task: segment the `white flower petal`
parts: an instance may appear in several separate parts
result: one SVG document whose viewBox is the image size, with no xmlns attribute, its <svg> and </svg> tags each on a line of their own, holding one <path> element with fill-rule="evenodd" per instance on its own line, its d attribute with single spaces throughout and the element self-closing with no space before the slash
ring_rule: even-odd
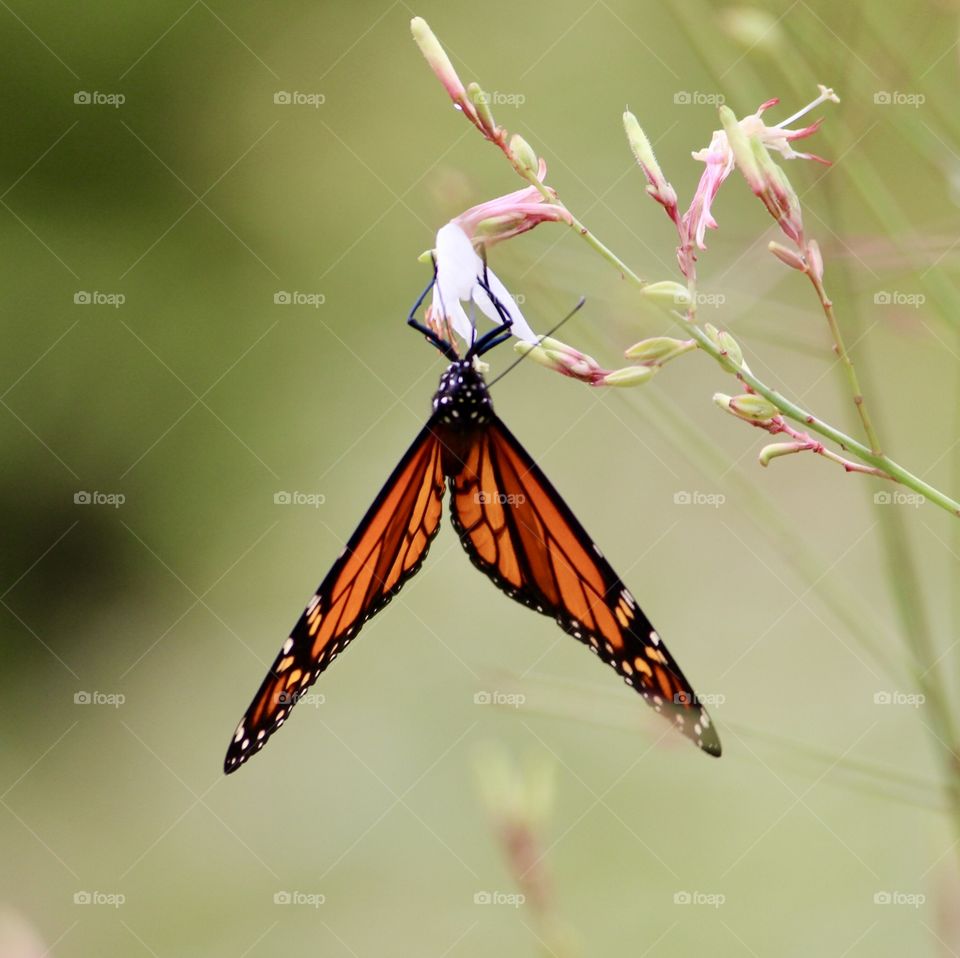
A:
<svg viewBox="0 0 960 958">
<path fill-rule="evenodd" d="M 526 342 L 535 343 L 539 340 L 529 326 L 512 296 L 496 275 L 488 268 L 487 279 L 491 291 L 512 320 L 511 332 L 518 338 Z M 503 321 L 485 290 L 477 284 L 473 292 L 473 299 L 484 313 L 499 326 Z"/>
<path fill-rule="evenodd" d="M 474 325 L 468 317 L 459 299 L 454 299 L 452 304 L 447 306 L 447 316 L 453 329 L 467 344 L 471 344 L 475 338 Z"/>
<path fill-rule="evenodd" d="M 470 346 L 476 338 L 474 327 L 461 303 L 473 301 L 488 318 L 500 326 L 502 320 L 493 303 L 478 282 L 484 271 L 483 263 L 466 233 L 456 222 L 450 222 L 438 231 L 436 239 L 436 283 L 433 299 L 434 309 L 448 318 L 455 332 Z M 537 342 L 537 337 L 530 328 L 509 292 L 492 271 L 487 270 L 487 278 L 492 292 L 513 321 L 512 332 L 519 338 L 529 342 Z"/>
<path fill-rule="evenodd" d="M 436 241 L 437 272 L 441 295 L 445 302 L 452 299 L 469 300 L 478 275 L 482 272 L 483 264 L 466 234 L 455 222 L 450 222 L 438 231 Z"/>
</svg>

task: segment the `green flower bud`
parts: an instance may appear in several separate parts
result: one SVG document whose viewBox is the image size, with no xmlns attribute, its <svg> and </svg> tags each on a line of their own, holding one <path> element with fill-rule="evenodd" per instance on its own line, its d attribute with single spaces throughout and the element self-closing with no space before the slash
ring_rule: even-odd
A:
<svg viewBox="0 0 960 958">
<path fill-rule="evenodd" d="M 630 147 L 648 182 L 647 191 L 659 202 L 667 207 L 675 207 L 677 200 L 676 194 L 664 175 L 656 159 L 652 146 L 637 119 L 629 110 L 623 113 L 623 123 Z"/>
<path fill-rule="evenodd" d="M 696 348 L 696 343 L 692 340 L 680 340 L 669 337 L 657 337 L 640 341 L 625 351 L 626 358 L 636 360 L 645 365 L 659 366 L 684 353 Z"/>
<path fill-rule="evenodd" d="M 743 357 L 741 349 L 739 345 L 730 333 L 726 331 L 720 331 L 718 335 L 718 344 L 720 349 L 725 352 L 730 361 L 738 368 L 743 366 Z"/>
<path fill-rule="evenodd" d="M 623 123 L 630 147 L 640 165 L 652 171 L 661 172 L 656 160 L 652 146 L 634 114 L 628 110 L 623 113 Z"/>
<path fill-rule="evenodd" d="M 556 369 L 557 363 L 548 350 L 543 348 L 542 345 L 531 343 L 524 341 L 517 341 L 514 345 L 514 350 L 521 355 L 529 358 L 541 365 L 551 369 Z"/>
<path fill-rule="evenodd" d="M 497 127 L 490 106 L 490 96 L 475 82 L 471 82 L 466 86 L 467 94 L 471 102 L 474 106 L 482 124 L 485 129 L 492 133 L 496 133 Z"/>
<path fill-rule="evenodd" d="M 600 381 L 603 385 L 619 387 L 630 387 L 646 383 L 657 373 L 659 366 L 635 366 L 622 368 L 609 373 Z"/>
<path fill-rule="evenodd" d="M 475 765 L 482 798 L 489 811 L 499 817 L 513 820 L 519 816 L 522 804 L 522 790 L 511 758 L 503 747 L 492 742 L 487 742 L 476 748 Z"/>
<path fill-rule="evenodd" d="M 778 414 L 778 409 L 771 403 L 761 396 L 753 394 L 742 394 L 733 398 L 718 394 L 714 396 L 714 401 L 723 408 L 742 419 L 753 422 L 767 422 Z"/>
<path fill-rule="evenodd" d="M 759 464 L 764 467 L 768 466 L 770 461 L 775 458 L 798 453 L 808 447 L 801 443 L 779 443 L 768 445 L 762 448 L 758 456 Z"/>
<path fill-rule="evenodd" d="M 688 289 L 680 283 L 673 281 L 661 281 L 646 285 L 642 290 L 642 294 L 661 305 L 683 308 L 689 307 L 692 301 Z"/>
<path fill-rule="evenodd" d="M 539 170 L 539 160 L 536 153 L 527 141 L 518 134 L 514 134 L 510 140 L 509 147 L 511 155 L 520 168 L 536 176 Z"/>
<path fill-rule="evenodd" d="M 785 39 L 784 32 L 778 19 L 768 11 L 750 7 L 737 7 L 724 10 L 721 21 L 727 33 L 740 43 L 749 52 L 755 49 L 770 52 L 776 51 L 783 43 Z"/>
</svg>

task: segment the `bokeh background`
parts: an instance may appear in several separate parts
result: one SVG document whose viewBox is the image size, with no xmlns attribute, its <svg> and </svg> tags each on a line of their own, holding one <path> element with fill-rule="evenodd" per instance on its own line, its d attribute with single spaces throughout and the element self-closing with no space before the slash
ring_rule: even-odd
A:
<svg viewBox="0 0 960 958">
<path fill-rule="evenodd" d="M 504 96 L 494 112 L 549 160 L 549 180 L 574 212 L 647 278 L 675 278 L 670 224 L 646 197 L 619 127 L 625 104 L 641 118 L 680 197 L 688 199 L 701 170 L 689 153 L 708 144 L 720 96 L 741 116 L 776 95 L 780 120 L 831 84 L 842 97 L 811 147 L 836 165 L 790 164 L 809 228 L 826 252 L 828 283 L 888 449 L 939 487 L 960 490 L 957 249 L 960 181 L 956 4 L 777 2 L 740 7 L 705 0 L 489 3 L 324 2 L 31 4 L 0 2 L 0 201 L 2 265 L 0 651 L 0 955 L 25 956 L 491 955 L 950 955 L 960 951 L 955 842 L 926 711 L 913 705 L 909 640 L 923 634 L 955 695 L 959 537 L 950 517 L 930 507 L 874 501 L 882 486 L 810 457 L 755 464 L 764 436 L 720 413 L 710 396 L 736 386 L 705 358 L 684 357 L 642 390 L 598 392 L 525 363 L 494 389 L 497 408 L 542 465 L 645 606 L 700 693 L 710 697 L 726 752 L 719 762 L 670 739 L 633 693 L 550 622 L 507 601 L 471 568 L 446 521 L 423 571 L 317 686 L 265 752 L 229 780 L 220 771 L 227 740 L 291 624 L 425 416 L 442 363 L 402 321 L 429 273 L 417 260 L 439 226 L 466 207 L 519 186 L 507 164 L 453 110 L 408 35 L 411 15 L 426 16 L 463 75 Z M 775 229 L 735 177 L 722 190 L 701 271 L 706 318 L 735 332 L 756 372 L 842 427 L 857 427 L 812 291 L 764 250 Z M 541 332 L 587 296 L 563 337 L 613 367 L 632 342 L 672 329 L 563 226 L 545 226 L 495 251 L 491 262 Z M 519 806 L 536 805 L 529 827 L 550 897 L 550 928 L 519 895 L 501 821 Z M 553 778 L 534 801 L 500 779 L 509 764 Z M 321 506 L 275 504 L 283 491 L 324 497 Z M 274 103 L 277 92 L 303 93 L 317 104 Z"/>
</svg>

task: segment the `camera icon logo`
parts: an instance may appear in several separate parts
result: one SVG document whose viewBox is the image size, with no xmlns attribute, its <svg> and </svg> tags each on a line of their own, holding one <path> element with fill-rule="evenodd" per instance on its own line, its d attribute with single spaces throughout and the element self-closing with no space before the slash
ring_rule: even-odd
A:
<svg viewBox="0 0 960 958">
<path fill-rule="evenodd" d="M 679 905 L 690 905 L 692 898 L 690 891 L 679 891 L 674 893 L 673 898 L 673 903 Z"/>
<path fill-rule="evenodd" d="M 691 504 L 692 498 L 689 491 L 681 490 L 674 493 L 673 498 L 674 504 L 681 505 L 687 505 Z"/>
<path fill-rule="evenodd" d="M 292 294 L 286 291 L 278 291 L 274 293 L 273 300 L 274 304 L 279 305 L 289 305 L 292 301 Z"/>
<path fill-rule="evenodd" d="M 286 505 L 291 504 L 292 500 L 291 493 L 286 491 L 279 491 L 274 493 L 273 500 L 274 504 L 281 505 Z"/>
<path fill-rule="evenodd" d="M 891 903 L 892 899 L 891 893 L 887 891 L 879 891 L 874 894 L 873 898 L 874 904 L 883 905 L 887 905 Z"/>
<path fill-rule="evenodd" d="M 892 96 L 890 92 L 886 91 L 877 91 L 874 95 L 873 100 L 876 105 L 888 105 L 892 103 Z"/>
<path fill-rule="evenodd" d="M 86 691 L 79 691 L 74 694 L 73 700 L 75 705 L 89 705 L 92 701 L 91 693 Z"/>
<path fill-rule="evenodd" d="M 74 893 L 73 898 L 74 905 L 89 905 L 92 901 L 92 896 L 90 892 L 86 891 L 79 891 Z"/>
<path fill-rule="evenodd" d="M 77 291 L 74 293 L 73 300 L 74 304 L 81 305 L 89 305 L 92 301 L 91 293 L 87 291 Z"/>
<path fill-rule="evenodd" d="M 474 694 L 473 699 L 474 704 L 479 705 L 489 705 L 492 701 L 492 694 L 488 691 L 479 691 Z"/>
<path fill-rule="evenodd" d="M 292 96 L 290 92 L 286 91 L 276 91 L 273 96 L 273 102 L 277 105 L 288 105 L 292 103 Z"/>
<path fill-rule="evenodd" d="M 689 91 L 678 91 L 674 93 L 673 101 L 675 105 L 689 105 L 692 101 L 692 97 Z"/>
<path fill-rule="evenodd" d="M 291 893 L 287 891 L 278 891 L 273 896 L 273 903 L 279 905 L 290 905 L 292 898 Z"/>
<path fill-rule="evenodd" d="M 479 891 L 474 894 L 473 899 L 474 904 L 479 905 L 489 905 L 492 901 L 492 896 L 490 892 L 484 891 Z"/>
<path fill-rule="evenodd" d="M 89 105 L 92 101 L 91 94 L 87 91 L 78 91 L 74 93 L 73 100 L 74 103 L 80 105 Z"/>
<path fill-rule="evenodd" d="M 873 500 L 875 505 L 889 505 L 892 501 L 892 493 L 885 491 L 881 491 L 874 494 Z"/>
<path fill-rule="evenodd" d="M 86 491 L 76 491 L 73 497 L 74 504 L 83 505 L 90 504 L 92 500 L 92 497 L 90 493 Z"/>
</svg>

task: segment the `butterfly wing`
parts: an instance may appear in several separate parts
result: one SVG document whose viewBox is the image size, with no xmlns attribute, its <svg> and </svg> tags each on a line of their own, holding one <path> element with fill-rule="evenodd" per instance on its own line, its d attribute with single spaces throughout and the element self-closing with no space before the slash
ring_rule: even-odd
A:
<svg viewBox="0 0 960 958">
<path fill-rule="evenodd" d="M 236 731 L 226 756 L 224 770 L 229 774 L 260 749 L 285 720 L 296 701 L 356 635 L 364 623 L 386 605 L 408 579 L 417 572 L 439 527 L 444 487 L 439 443 L 429 423 L 409 448 L 307 606 L 278 655 Z"/>
<path fill-rule="evenodd" d="M 510 597 L 556 620 L 558 624 L 618 671 L 658 712 L 663 713 L 689 738 L 709 754 L 720 756 L 720 740 L 693 690 L 637 603 L 544 474 L 498 417 L 493 417 L 487 427 L 478 431 L 457 473 L 450 477 L 452 520 L 470 560 Z"/>
</svg>

